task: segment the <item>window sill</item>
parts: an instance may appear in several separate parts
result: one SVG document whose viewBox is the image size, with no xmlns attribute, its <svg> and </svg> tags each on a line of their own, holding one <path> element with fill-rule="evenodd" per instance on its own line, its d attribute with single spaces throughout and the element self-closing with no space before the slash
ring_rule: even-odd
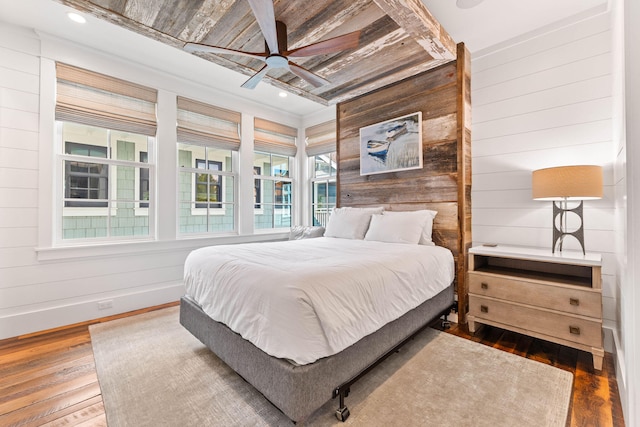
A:
<svg viewBox="0 0 640 427">
<path fill-rule="evenodd" d="M 263 242 L 285 240 L 289 237 L 289 229 L 272 230 L 268 233 L 258 232 L 252 235 L 229 235 L 212 237 L 208 236 L 180 236 L 180 239 L 169 241 L 148 241 L 105 242 L 90 244 L 81 244 L 70 246 L 42 248 L 35 248 L 37 260 L 41 262 L 52 261 L 62 261 L 72 259 L 92 258 L 168 252 L 179 250 L 193 250 L 201 247 L 228 244 Z"/>
</svg>

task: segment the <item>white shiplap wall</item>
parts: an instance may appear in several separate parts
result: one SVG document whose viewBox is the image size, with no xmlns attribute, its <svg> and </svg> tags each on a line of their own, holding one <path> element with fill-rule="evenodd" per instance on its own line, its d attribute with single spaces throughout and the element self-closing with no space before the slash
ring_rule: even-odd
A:
<svg viewBox="0 0 640 427">
<path fill-rule="evenodd" d="M 221 238 L 177 239 L 175 214 L 171 186 L 175 179 L 175 124 L 175 119 L 165 119 L 176 115 L 170 101 L 178 94 L 243 112 L 243 122 L 252 123 L 255 114 L 300 128 L 300 117 L 204 87 L 167 73 L 96 52 L 65 41 L 41 36 L 30 30 L 0 22 L 0 339 L 52 328 L 178 300 L 185 293 L 182 281 L 184 261 L 189 252 L 195 248 L 215 244 L 280 239 L 284 233 L 253 235 L 253 230 L 245 236 L 232 236 Z M 163 168 L 158 179 L 160 185 L 158 221 L 160 229 L 158 240 L 133 244 L 58 248 L 52 247 L 53 216 L 52 177 L 54 149 L 53 115 L 55 78 L 54 64 L 58 60 L 158 88 L 164 106 L 158 105 L 158 115 L 165 118 L 159 125 L 159 168 Z M 112 301 L 112 308 L 102 310 L 97 307 L 99 301 Z M 252 143 L 243 136 L 243 149 L 252 152 Z M 252 180 L 243 184 L 251 190 Z"/>
<path fill-rule="evenodd" d="M 147 254 L 63 259 L 46 262 L 38 261 L 36 251 L 38 245 L 39 213 L 52 211 L 50 207 L 39 205 L 39 191 L 47 191 L 39 187 L 40 118 L 41 44 L 39 37 L 33 31 L 8 25 L 0 25 L 0 339 L 26 333 L 55 327 L 115 313 L 176 300 L 182 292 L 182 263 L 187 251 Z M 101 300 L 111 300 L 115 308 L 98 312 L 96 303 Z"/>
<path fill-rule="evenodd" d="M 640 20 L 640 4 L 634 0 L 614 0 L 610 2 L 612 10 L 612 21 L 614 25 L 614 100 L 614 138 L 616 150 L 616 164 L 614 176 L 617 212 L 616 219 L 616 242 L 619 275 L 617 285 L 620 325 L 616 343 L 616 375 L 626 426 L 640 426 L 640 336 L 637 331 L 640 326 L 640 317 L 638 310 L 640 303 L 640 292 L 638 285 L 640 266 L 640 177 L 638 166 L 640 162 L 640 121 L 640 83 L 637 78 L 640 73 L 640 52 L 637 47 L 637 41 L 640 37 L 640 29 L 637 24 Z"/>
<path fill-rule="evenodd" d="M 611 36 L 609 14 L 605 13 L 571 25 L 549 31 L 493 52 L 481 52 L 472 59 L 473 142 L 472 157 L 473 161 L 472 220 L 474 244 L 493 243 L 551 248 L 552 235 L 552 203 L 531 200 L 531 172 L 539 168 L 579 164 L 596 164 L 604 167 L 604 199 L 584 203 L 585 250 L 603 253 L 603 283 L 605 328 L 616 330 L 615 276 L 616 270 L 613 224 L 614 212 L 612 117 L 612 67 Z M 566 239 L 566 249 L 580 249 L 574 239 Z M 609 352 L 612 348 L 612 335 L 608 332 L 605 346 Z"/>
</svg>

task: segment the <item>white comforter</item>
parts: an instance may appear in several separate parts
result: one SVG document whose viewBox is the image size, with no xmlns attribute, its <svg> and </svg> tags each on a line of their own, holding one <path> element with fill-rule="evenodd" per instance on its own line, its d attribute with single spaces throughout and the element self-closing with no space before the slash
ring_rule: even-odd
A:
<svg viewBox="0 0 640 427">
<path fill-rule="evenodd" d="M 320 358 L 335 354 L 432 297 L 451 284 L 454 278 L 454 264 L 451 252 L 443 247 L 387 243 L 321 237 L 313 239 L 207 247 L 193 251 L 185 262 L 185 281 L 187 295 L 198 303 L 211 318 L 225 324 L 268 354 L 280 358 L 285 358 L 299 364 L 309 364 Z"/>
</svg>

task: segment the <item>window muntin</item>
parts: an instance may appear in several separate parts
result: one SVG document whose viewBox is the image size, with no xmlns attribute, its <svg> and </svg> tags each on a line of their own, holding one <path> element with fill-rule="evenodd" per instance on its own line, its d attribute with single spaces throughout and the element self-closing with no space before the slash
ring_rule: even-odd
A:
<svg viewBox="0 0 640 427">
<path fill-rule="evenodd" d="M 311 180 L 311 205 L 312 224 L 317 225 L 326 226 L 328 218 L 332 208 L 336 207 L 336 191 L 337 159 L 336 152 L 332 152 L 314 156 L 310 159 L 313 163 L 313 176 Z"/>
<path fill-rule="evenodd" d="M 139 162 L 141 152 L 152 152 L 154 138 L 143 135 L 69 122 L 57 122 L 60 132 L 62 152 L 59 156 L 62 173 L 60 234 L 60 240 L 107 238 L 132 238 L 149 237 L 152 229 L 149 222 L 149 208 L 142 212 L 136 209 L 142 205 L 141 201 L 143 196 L 148 207 L 152 202 L 150 191 L 145 194 L 141 192 L 140 177 L 146 176 L 148 191 L 152 179 L 150 162 Z"/>
<path fill-rule="evenodd" d="M 233 157 L 235 152 L 231 150 L 194 144 L 178 143 L 179 213 L 179 234 L 227 233 L 235 231 L 235 210 L 236 175 L 233 171 Z"/>
<path fill-rule="evenodd" d="M 255 197 L 254 222 L 255 229 L 273 229 L 290 227 L 292 223 L 292 208 L 293 204 L 292 185 L 290 174 L 291 157 L 278 154 L 255 151 L 254 156 L 254 172 L 255 176 L 254 193 Z"/>
</svg>

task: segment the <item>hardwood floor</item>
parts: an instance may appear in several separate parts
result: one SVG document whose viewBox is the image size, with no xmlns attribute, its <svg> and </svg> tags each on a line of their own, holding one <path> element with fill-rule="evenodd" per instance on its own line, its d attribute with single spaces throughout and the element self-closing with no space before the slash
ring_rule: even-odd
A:
<svg viewBox="0 0 640 427">
<path fill-rule="evenodd" d="M 168 304 L 161 306 L 50 331 L 0 341 L 0 426 L 107 426 L 100 389 L 97 379 L 88 325 L 95 323 L 175 305 Z M 454 324 L 447 332 L 490 346 L 558 367 L 574 373 L 574 387 L 567 426 L 608 426 L 623 427 L 624 423 L 615 376 L 612 355 L 607 353 L 602 372 L 593 370 L 590 354 L 492 327 L 485 327 L 474 336 Z"/>
</svg>

